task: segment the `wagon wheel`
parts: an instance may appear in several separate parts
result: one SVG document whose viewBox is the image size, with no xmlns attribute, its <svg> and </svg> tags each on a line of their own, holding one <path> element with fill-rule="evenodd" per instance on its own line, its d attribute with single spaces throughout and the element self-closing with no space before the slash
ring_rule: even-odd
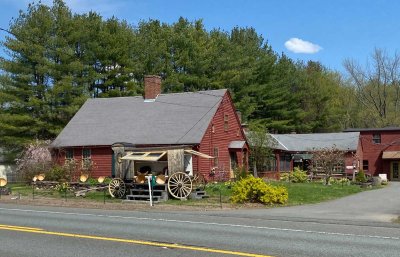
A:
<svg viewBox="0 0 400 257">
<path fill-rule="evenodd" d="M 204 191 L 206 185 L 206 181 L 203 175 L 201 174 L 197 174 L 193 176 L 193 187 L 197 190 Z"/>
<path fill-rule="evenodd" d="M 125 195 L 126 187 L 126 186 L 123 180 L 118 178 L 116 179 L 112 179 L 108 186 L 108 189 L 111 196 L 115 198 L 121 198 Z"/>
<path fill-rule="evenodd" d="M 190 194 L 192 190 L 192 181 L 189 176 L 185 173 L 181 172 L 176 172 L 169 177 L 168 184 L 168 190 L 170 194 L 174 197 L 178 199 L 186 199 Z"/>
</svg>

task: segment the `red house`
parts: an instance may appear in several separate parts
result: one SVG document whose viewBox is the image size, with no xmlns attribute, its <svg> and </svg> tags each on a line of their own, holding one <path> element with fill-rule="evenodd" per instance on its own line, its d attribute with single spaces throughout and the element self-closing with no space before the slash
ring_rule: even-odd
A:
<svg viewBox="0 0 400 257">
<path fill-rule="evenodd" d="M 389 180 L 400 180 L 399 168 L 400 164 L 400 127 L 386 127 L 384 128 L 375 128 L 353 129 L 348 129 L 344 132 L 360 132 L 360 142 L 362 149 L 362 155 L 359 157 L 362 161 L 361 168 L 367 173 L 373 176 L 377 176 L 380 174 L 386 174 Z"/>
<path fill-rule="evenodd" d="M 157 76 L 145 76 L 145 97 L 126 97 L 89 99 L 74 116 L 51 145 L 55 151 L 58 161 L 62 164 L 67 159 L 73 159 L 78 162 L 90 160 L 93 164 L 92 177 L 104 176 L 115 177 L 115 164 L 118 159 L 117 153 L 113 152 L 112 146 L 116 143 L 128 144 L 137 148 L 162 147 L 170 148 L 181 146 L 189 147 L 193 150 L 214 157 L 213 159 L 198 158 L 195 154 L 189 161 L 189 171 L 194 173 L 198 172 L 208 178 L 212 169 L 231 176 L 235 166 L 247 166 L 248 160 L 248 145 L 232 100 L 229 91 L 225 89 L 204 91 L 166 94 L 161 94 L 161 78 Z"/>
</svg>

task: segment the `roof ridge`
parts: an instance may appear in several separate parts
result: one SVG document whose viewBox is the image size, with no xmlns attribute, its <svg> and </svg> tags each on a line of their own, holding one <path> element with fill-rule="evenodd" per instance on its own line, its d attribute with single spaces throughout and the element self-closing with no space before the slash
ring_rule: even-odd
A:
<svg viewBox="0 0 400 257">
<path fill-rule="evenodd" d="M 210 92 L 221 91 L 225 91 L 229 90 L 225 88 L 223 89 L 208 90 L 192 91 L 185 92 L 167 93 L 161 93 L 160 96 L 176 95 L 185 94 L 192 94 L 196 93 L 198 94 L 201 92 Z M 131 98 L 142 98 L 143 100 L 143 96 L 141 95 L 137 95 L 135 96 L 121 96 L 109 97 L 91 98 L 86 99 L 89 100 L 97 100 L 112 99 Z M 222 97 L 224 96 L 213 95 L 209 95 L 212 96 L 218 97 Z M 207 94 L 202 94 L 205 95 Z"/>
<path fill-rule="evenodd" d="M 162 93 L 159 95 L 171 95 L 186 94 L 190 94 L 204 92 L 209 92 L 213 91 L 211 92 L 220 91 L 227 91 L 227 90 L 225 87 L 224 89 L 220 89 L 208 90 L 190 91 L 184 92 L 168 93 Z"/>
</svg>

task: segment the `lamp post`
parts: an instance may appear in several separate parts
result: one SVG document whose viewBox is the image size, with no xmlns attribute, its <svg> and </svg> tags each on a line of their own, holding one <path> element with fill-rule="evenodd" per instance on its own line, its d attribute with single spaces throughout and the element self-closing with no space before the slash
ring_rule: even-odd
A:
<svg viewBox="0 0 400 257">
<path fill-rule="evenodd" d="M 0 198 L 1 200 L 2 190 L 4 187 L 5 186 L 7 185 L 7 179 L 3 178 L 0 178 Z"/>
<path fill-rule="evenodd" d="M 37 180 L 37 176 L 34 176 L 32 179 L 32 183 L 33 181 L 32 186 L 32 198 L 34 201 L 35 189 L 35 185 Z"/>
<path fill-rule="evenodd" d="M 82 183 L 85 183 L 86 182 L 88 178 L 88 174 L 82 174 L 79 179 Z"/>
<path fill-rule="evenodd" d="M 82 173 L 79 179 L 81 183 L 82 182 L 85 186 L 86 187 L 85 183 L 88 179 L 89 178 L 89 174 L 84 173 L 83 175 Z M 66 192 L 65 194 L 65 199 L 66 197 Z"/>
<path fill-rule="evenodd" d="M 104 176 L 100 176 L 99 178 L 98 176 L 98 183 L 101 184 L 104 182 L 105 178 Z M 104 185 L 103 190 L 103 204 L 105 204 L 105 200 L 106 192 L 105 194 L 106 190 L 105 191 L 106 187 Z"/>
<path fill-rule="evenodd" d="M 37 178 L 37 180 L 42 181 L 45 179 L 45 174 L 41 173 L 43 174 L 40 174 L 36 176 Z"/>
</svg>

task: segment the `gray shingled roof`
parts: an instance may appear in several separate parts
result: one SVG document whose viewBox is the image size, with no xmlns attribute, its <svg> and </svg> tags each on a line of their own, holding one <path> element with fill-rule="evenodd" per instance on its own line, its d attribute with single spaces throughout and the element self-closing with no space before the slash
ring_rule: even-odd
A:
<svg viewBox="0 0 400 257">
<path fill-rule="evenodd" d="M 125 142 L 135 144 L 196 144 L 200 142 L 226 91 L 226 88 L 221 90 L 214 90 L 184 93 L 164 94 L 159 95 L 154 102 L 145 102 L 142 97 L 126 97 L 89 99 L 85 103 L 58 136 L 52 143 L 52 147 L 84 146 L 91 145 L 110 145 L 116 142 Z"/>
<path fill-rule="evenodd" d="M 273 148 L 277 149 L 289 151 L 296 151 L 303 152 L 310 151 L 313 149 L 318 149 L 336 146 L 339 150 L 350 151 L 355 151 L 358 145 L 360 132 L 350 132 L 346 133 L 325 133 L 303 134 L 270 134 L 276 140 L 278 144 Z"/>
<path fill-rule="evenodd" d="M 244 148 L 244 147 L 246 143 L 246 141 L 231 141 L 228 147 L 230 149 L 240 149 Z"/>
<path fill-rule="evenodd" d="M 389 127 L 377 128 L 349 128 L 344 130 L 343 132 L 363 132 L 384 131 L 399 131 L 400 129 L 400 127 L 388 126 Z"/>
</svg>

